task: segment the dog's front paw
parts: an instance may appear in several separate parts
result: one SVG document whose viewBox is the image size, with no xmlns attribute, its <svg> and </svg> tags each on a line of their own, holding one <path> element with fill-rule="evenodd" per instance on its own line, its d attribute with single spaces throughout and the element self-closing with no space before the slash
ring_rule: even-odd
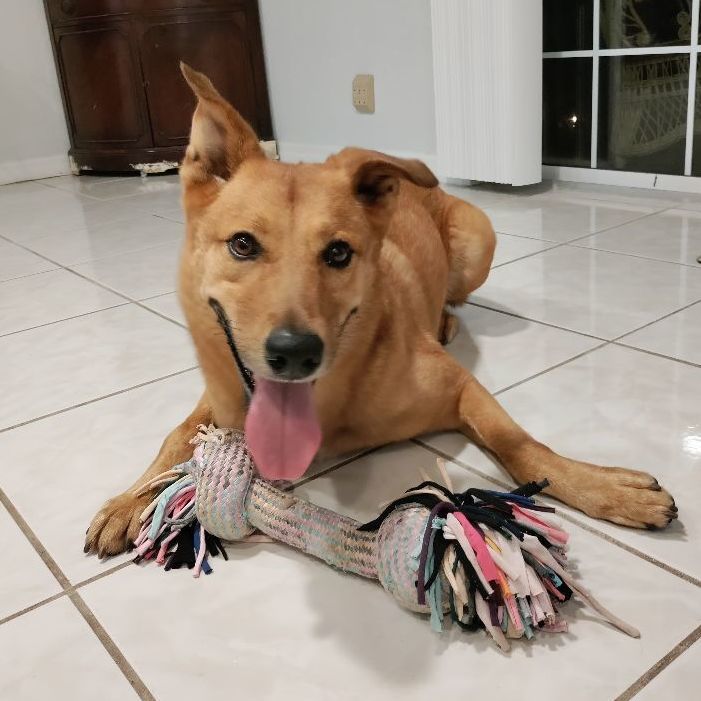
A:
<svg viewBox="0 0 701 701">
<path fill-rule="evenodd" d="M 92 521 L 86 535 L 84 553 L 95 552 L 100 558 L 119 554 L 127 550 L 137 536 L 141 527 L 140 516 L 144 509 L 149 503 L 151 499 L 149 494 L 138 496 L 128 492 L 110 499 L 98 512 Z"/>
<path fill-rule="evenodd" d="M 646 473 L 623 468 L 607 468 L 595 467 L 588 477 L 588 487 L 580 492 L 581 503 L 576 506 L 592 517 L 605 519 L 617 524 L 635 528 L 657 529 L 666 527 L 679 515 L 673 497 L 661 487 L 655 478 Z"/>
</svg>

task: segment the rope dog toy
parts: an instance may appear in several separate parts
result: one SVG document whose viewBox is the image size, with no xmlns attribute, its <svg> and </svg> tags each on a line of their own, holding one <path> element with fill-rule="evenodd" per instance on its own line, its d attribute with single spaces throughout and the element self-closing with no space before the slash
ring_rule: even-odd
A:
<svg viewBox="0 0 701 701">
<path fill-rule="evenodd" d="M 508 493 L 473 488 L 456 495 L 438 483 L 425 481 L 386 507 L 377 519 L 364 525 L 282 491 L 258 476 L 242 434 L 236 431 L 200 426 L 193 458 L 142 486 L 139 495 L 159 486 L 164 488 L 141 514 L 142 528 L 135 542 L 137 562 L 154 559 L 167 570 L 187 565 L 198 576 L 212 572 L 207 555 L 226 554 L 220 540 L 241 541 L 258 532 L 310 554 L 341 570 L 378 581 L 405 608 L 430 615 L 431 627 L 440 632 L 447 617 L 468 631 L 483 627 L 503 651 L 510 649 L 509 639 L 532 638 L 537 631 L 567 632 L 567 624 L 558 612 L 559 605 L 575 594 L 610 623 L 633 638 L 641 634 L 602 606 L 566 569 L 567 534 L 542 513 L 555 510 L 535 503 L 533 496 L 548 485 L 530 483 Z"/>
</svg>

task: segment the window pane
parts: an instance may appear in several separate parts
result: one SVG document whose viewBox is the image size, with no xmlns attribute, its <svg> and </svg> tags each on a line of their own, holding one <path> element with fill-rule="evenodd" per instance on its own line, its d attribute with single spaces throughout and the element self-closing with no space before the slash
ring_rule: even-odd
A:
<svg viewBox="0 0 701 701">
<path fill-rule="evenodd" d="M 593 43 L 593 0 L 543 0 L 543 29 L 544 51 L 559 51 L 592 49 Z"/>
<path fill-rule="evenodd" d="M 601 48 L 618 48 L 681 45 L 689 45 L 691 34 L 691 0 L 601 0 L 600 15 L 601 39 Z"/>
<path fill-rule="evenodd" d="M 689 60 L 688 55 L 675 55 L 600 57 L 599 119 L 598 128 L 598 168 L 674 174 L 683 174 L 685 146 Z"/>
<path fill-rule="evenodd" d="M 697 176 L 701 176 L 701 56 L 699 56 L 697 64 L 696 97 L 694 128 L 694 138 L 692 168 L 692 175 Z"/>
<path fill-rule="evenodd" d="M 544 164 L 589 167 L 591 162 L 591 114 L 592 58 L 556 58 L 543 60 L 543 160 Z"/>
</svg>

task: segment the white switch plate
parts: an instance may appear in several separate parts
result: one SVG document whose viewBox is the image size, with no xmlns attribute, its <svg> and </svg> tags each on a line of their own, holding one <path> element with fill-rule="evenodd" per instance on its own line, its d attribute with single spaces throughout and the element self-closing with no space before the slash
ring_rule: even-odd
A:
<svg viewBox="0 0 701 701">
<path fill-rule="evenodd" d="M 371 74 L 359 74 L 354 77 L 352 85 L 353 105 L 358 112 L 369 113 L 375 113 L 374 76 Z"/>
</svg>

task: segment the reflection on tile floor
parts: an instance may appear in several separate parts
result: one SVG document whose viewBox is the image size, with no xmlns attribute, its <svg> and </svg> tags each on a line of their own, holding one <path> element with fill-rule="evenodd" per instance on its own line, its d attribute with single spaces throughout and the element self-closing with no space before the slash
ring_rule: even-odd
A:
<svg viewBox="0 0 701 701">
<path fill-rule="evenodd" d="M 605 464 L 627 464 L 653 472 L 676 497 L 681 520 L 665 532 L 636 532 L 595 521 L 570 510 L 573 552 L 580 575 L 611 607 L 643 630 L 642 640 L 628 640 L 577 606 L 567 607 L 571 633 L 500 654 L 481 633 L 434 635 L 422 620 L 399 610 L 375 585 L 334 571 L 277 545 L 229 546 L 230 562 L 216 562 L 217 575 L 197 582 L 183 572 L 166 576 L 155 568 L 109 569 L 126 558 L 104 562 L 82 555 L 81 537 L 91 515 L 104 499 L 129 485 L 155 453 L 165 433 L 190 411 L 202 386 L 175 292 L 175 271 L 182 230 L 177 177 L 99 178 L 64 177 L 0 187 L 0 453 L 0 489 L 37 538 L 32 542 L 0 505 L 0 536 L 5 556 L 0 589 L 0 699 L 139 698 L 126 677 L 135 674 L 155 698 L 194 697 L 276 699 L 422 699 L 457 694 L 476 697 L 609 700 L 632 687 L 641 699 L 694 699 L 701 681 L 701 642 L 675 648 L 701 625 L 701 516 L 701 267 L 694 261 L 701 253 L 700 199 L 690 195 L 559 183 L 519 189 L 451 186 L 450 191 L 488 210 L 500 235 L 493 274 L 469 305 L 458 310 L 461 332 L 449 348 L 531 433 L 560 451 Z M 487 485 L 509 480 L 499 467 L 456 433 L 372 452 L 323 475 L 328 462 L 319 463 L 299 492 L 317 502 L 363 519 L 375 513 L 379 504 L 418 480 L 418 469 L 431 467 L 438 451 L 454 459 L 447 468 L 458 485 Z M 62 587 L 43 562 L 53 560 L 78 591 L 97 618 L 89 625 L 67 595 L 51 601 Z M 658 660 L 672 661 L 655 677 Z"/>
</svg>

